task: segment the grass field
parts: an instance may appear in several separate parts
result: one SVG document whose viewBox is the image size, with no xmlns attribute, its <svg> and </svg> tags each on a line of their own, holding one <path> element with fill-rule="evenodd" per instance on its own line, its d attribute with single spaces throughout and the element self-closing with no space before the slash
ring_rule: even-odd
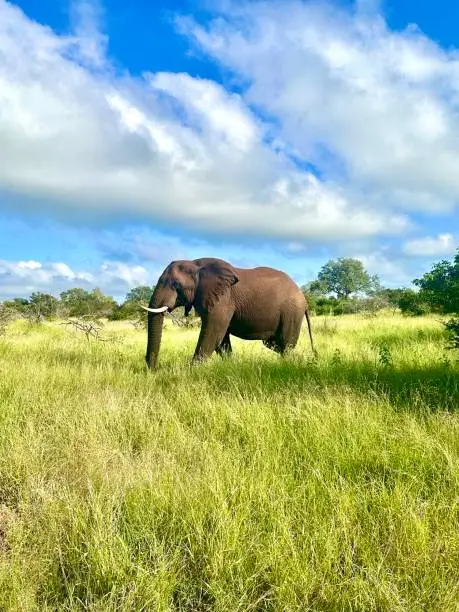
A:
<svg viewBox="0 0 459 612">
<path fill-rule="evenodd" d="M 122 324 L 107 324 L 103 335 L 111 342 L 90 342 L 69 328 L 50 323 L 38 328 L 14 323 L 0 342 L 0 611 L 52 610 L 321 611 L 458 611 L 459 603 L 459 367 L 451 351 L 445 351 L 441 325 L 435 318 L 406 319 L 392 314 L 376 317 L 312 318 L 320 358 L 313 362 L 305 329 L 296 351 L 283 360 L 257 342 L 233 341 L 234 357 L 223 362 L 218 356 L 190 371 L 188 365 L 199 332 L 168 327 L 164 333 L 159 372 L 147 373 L 144 366 L 146 332 Z"/>
</svg>

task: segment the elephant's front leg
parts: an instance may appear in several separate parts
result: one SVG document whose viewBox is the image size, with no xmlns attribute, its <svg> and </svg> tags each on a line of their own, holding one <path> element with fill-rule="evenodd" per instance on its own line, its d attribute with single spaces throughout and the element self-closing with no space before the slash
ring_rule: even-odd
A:
<svg viewBox="0 0 459 612">
<path fill-rule="evenodd" d="M 194 355 L 192 360 L 192 364 L 208 359 L 214 351 L 218 350 L 225 339 L 229 323 L 231 317 L 227 315 L 213 316 L 207 315 L 209 316 L 202 317 L 202 324 L 200 333 Z M 231 349 L 231 347 L 228 335 L 228 343 Z"/>
</svg>

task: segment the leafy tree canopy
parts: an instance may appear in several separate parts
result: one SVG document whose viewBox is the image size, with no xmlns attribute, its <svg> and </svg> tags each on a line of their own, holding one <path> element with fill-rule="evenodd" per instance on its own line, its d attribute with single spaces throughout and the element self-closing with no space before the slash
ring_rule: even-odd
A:
<svg viewBox="0 0 459 612">
<path fill-rule="evenodd" d="M 420 292 L 424 300 L 431 304 L 435 309 L 448 314 L 459 314 L 459 248 L 452 262 L 444 260 L 434 265 L 431 271 L 425 274 L 422 278 L 413 280 L 413 283 L 420 288 Z"/>
<path fill-rule="evenodd" d="M 94 315 L 101 316 L 109 316 L 117 306 L 116 301 L 110 296 L 105 296 L 98 287 L 90 292 L 80 288 L 72 288 L 60 294 L 62 304 L 65 308 L 70 316 Z"/>
<path fill-rule="evenodd" d="M 14 298 L 11 300 L 7 300 L 2 303 L 3 307 L 11 309 L 21 313 L 26 311 L 29 304 L 28 300 L 24 298 Z"/>
<path fill-rule="evenodd" d="M 362 292 L 368 294 L 374 292 L 380 287 L 378 276 L 370 276 L 360 260 L 351 258 L 340 258 L 337 260 L 329 260 L 321 269 L 318 275 L 318 279 L 310 285 L 313 292 L 334 293 L 337 298 L 348 298 L 351 294 Z"/>
<path fill-rule="evenodd" d="M 128 302 L 144 302 L 148 303 L 155 287 L 145 286 L 139 286 L 130 290 L 127 294 L 125 299 L 125 303 Z"/>
<path fill-rule="evenodd" d="M 40 292 L 35 292 L 31 294 L 29 299 L 28 308 L 33 311 L 37 314 L 45 318 L 53 317 L 57 315 L 59 306 L 59 300 L 55 297 L 49 294 Z"/>
</svg>

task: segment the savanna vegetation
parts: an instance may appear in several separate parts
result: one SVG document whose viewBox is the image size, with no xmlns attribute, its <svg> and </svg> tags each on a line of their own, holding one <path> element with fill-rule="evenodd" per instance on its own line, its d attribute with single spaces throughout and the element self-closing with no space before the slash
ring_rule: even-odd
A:
<svg viewBox="0 0 459 612">
<path fill-rule="evenodd" d="M 233 340 L 234 357 L 223 360 L 217 357 L 190 370 L 189 363 L 199 332 L 167 321 L 158 371 L 147 373 L 143 359 L 146 337 L 143 327 L 103 317 L 103 298 L 97 326 L 92 330 L 68 324 L 71 314 L 7 319 L 0 342 L 0 610 L 13 610 L 304 611 L 451 611 L 459 609 L 459 362 L 445 323 L 454 324 L 454 293 L 447 290 L 456 279 L 453 268 L 441 267 L 442 289 L 452 307 L 436 303 L 431 314 L 407 317 L 394 307 L 344 316 L 316 315 L 312 321 L 319 358 L 312 357 L 305 328 L 297 349 L 284 359 L 256 343 Z M 425 276 L 418 293 L 439 295 L 433 278 Z M 84 323 L 84 312 L 74 317 Z"/>
</svg>

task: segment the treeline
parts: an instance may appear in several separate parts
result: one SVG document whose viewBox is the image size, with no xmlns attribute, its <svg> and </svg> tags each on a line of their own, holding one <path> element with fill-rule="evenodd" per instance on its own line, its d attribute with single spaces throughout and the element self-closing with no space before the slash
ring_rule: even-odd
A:
<svg viewBox="0 0 459 612">
<path fill-rule="evenodd" d="M 58 298 L 50 294 L 41 292 L 33 292 L 29 298 L 16 298 L 2 302 L 2 309 L 11 311 L 23 316 L 36 320 L 72 317 L 82 317 L 89 316 L 99 318 L 106 318 L 110 320 L 136 319 L 141 312 L 140 305 L 148 303 L 154 288 L 149 286 L 139 286 L 128 292 L 124 301 L 120 306 L 113 297 L 106 295 L 98 288 L 88 291 L 81 288 L 73 288 L 62 292 Z"/>
<path fill-rule="evenodd" d="M 406 315 L 418 316 L 432 313 L 455 314 L 459 312 L 459 250 L 453 262 L 444 261 L 440 262 L 421 278 L 412 281 L 417 290 L 409 288 L 383 288 L 377 275 L 370 276 L 358 259 L 344 258 L 331 260 L 324 265 L 315 280 L 302 287 L 310 305 L 310 309 L 316 314 L 339 315 L 365 312 L 372 313 L 385 309 L 399 310 Z"/>
<path fill-rule="evenodd" d="M 459 317 L 459 249 L 453 261 L 444 260 L 434 265 L 431 271 L 426 273 L 422 278 L 412 280 L 416 290 L 409 288 L 388 288 L 382 287 L 378 276 L 368 274 L 360 260 L 349 258 L 342 258 L 328 261 L 321 269 L 316 279 L 301 288 L 307 297 L 312 312 L 318 315 L 341 315 L 357 313 L 375 313 L 384 309 L 400 310 L 403 314 L 416 316 L 432 313 L 451 314 Z M 112 320 L 135 319 L 144 314 L 139 305 L 149 303 L 154 286 L 138 286 L 128 292 L 122 304 L 118 304 L 111 296 L 106 295 L 98 288 L 89 291 L 81 288 L 73 288 L 62 292 L 58 298 L 47 293 L 35 292 L 28 298 L 16 298 L 3 302 L 1 309 L 38 319 L 91 316 Z"/>
<path fill-rule="evenodd" d="M 317 279 L 304 286 L 303 290 L 308 299 L 311 311 L 319 314 L 339 315 L 362 312 L 373 313 L 386 308 L 398 309 L 405 315 L 417 316 L 433 313 L 453 316 L 444 324 L 450 340 L 450 348 L 459 348 L 459 249 L 452 261 L 443 260 L 435 264 L 429 272 L 411 282 L 418 290 L 407 288 L 390 289 L 381 287 L 378 277 L 369 275 L 359 260 L 342 258 L 335 261 L 330 261 L 322 267 Z"/>
</svg>

